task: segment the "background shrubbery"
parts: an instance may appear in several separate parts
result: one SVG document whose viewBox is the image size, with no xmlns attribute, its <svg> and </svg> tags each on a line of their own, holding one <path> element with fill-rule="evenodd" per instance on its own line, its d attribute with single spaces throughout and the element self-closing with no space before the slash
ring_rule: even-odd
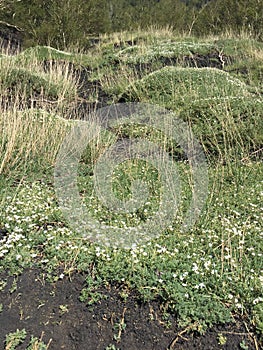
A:
<svg viewBox="0 0 263 350">
<path fill-rule="evenodd" d="M 255 0 L 250 1 L 224 0 L 207 1 L 203 0 L 184 1 L 178 0 L 87 0 L 51 0 L 47 1 L 35 0 L 26 0 L 22 1 L 12 0 L 1 0 L 0 5 L 0 21 L 17 26 L 24 34 L 24 46 L 30 46 L 35 44 L 48 45 L 60 48 L 79 45 L 85 48 L 89 43 L 89 38 L 100 33 L 127 30 L 132 30 L 139 27 L 143 29 L 153 25 L 158 26 L 168 26 L 177 31 L 197 35 L 217 34 L 223 31 L 246 32 L 262 40 L 263 12 L 261 1 Z"/>
</svg>

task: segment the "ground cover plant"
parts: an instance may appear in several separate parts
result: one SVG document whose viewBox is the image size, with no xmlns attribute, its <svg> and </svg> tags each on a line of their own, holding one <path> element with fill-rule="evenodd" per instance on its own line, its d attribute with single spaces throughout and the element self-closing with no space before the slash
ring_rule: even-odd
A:
<svg viewBox="0 0 263 350">
<path fill-rule="evenodd" d="M 151 349 L 259 349 L 262 344 L 263 321 L 262 214 L 263 175 L 262 156 L 262 43 L 244 38 L 211 37 L 200 40 L 192 37 L 178 37 L 173 33 L 157 33 L 135 32 L 102 36 L 87 53 L 69 53 L 46 47 L 34 47 L 12 56 L 5 51 L 0 58 L 1 91 L 0 182 L 1 203 L 0 216 L 0 305 L 0 343 L 6 349 Z M 161 146 L 176 164 L 181 183 L 182 193 L 174 220 L 160 236 L 125 249 L 115 246 L 106 247 L 98 241 L 94 242 L 71 228 L 59 207 L 54 185 L 53 173 L 59 148 L 65 136 L 76 124 L 79 118 L 92 118 L 95 111 L 101 106 L 109 106 L 114 102 L 145 102 L 165 107 L 190 126 L 204 149 L 209 167 L 209 195 L 198 222 L 187 233 L 181 229 L 192 194 L 192 169 L 182 149 L 160 131 L 127 118 L 127 123 L 120 125 L 113 123 L 88 145 L 81 157 L 78 168 L 77 183 L 82 202 L 100 225 L 111 225 L 115 231 L 134 229 L 151 217 L 158 209 L 162 194 L 162 182 L 158 171 L 145 161 L 127 159 L 114 169 L 112 176 L 112 192 L 117 198 L 127 200 L 132 197 L 132 180 L 142 180 L 148 185 L 149 199 L 133 213 L 122 213 L 109 210 L 94 189 L 96 185 L 94 167 L 102 154 L 119 139 L 125 143 L 131 138 L 143 138 Z"/>
</svg>

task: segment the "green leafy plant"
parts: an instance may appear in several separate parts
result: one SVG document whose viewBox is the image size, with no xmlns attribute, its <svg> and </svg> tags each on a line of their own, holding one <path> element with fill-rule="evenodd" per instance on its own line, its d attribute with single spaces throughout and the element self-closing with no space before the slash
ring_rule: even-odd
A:
<svg viewBox="0 0 263 350">
<path fill-rule="evenodd" d="M 249 347 L 246 343 L 244 339 L 239 345 L 241 349 L 245 350 L 249 350 Z"/>
<path fill-rule="evenodd" d="M 108 345 L 105 349 L 106 350 L 121 350 L 118 348 L 116 348 L 116 346 L 112 344 Z"/>
<path fill-rule="evenodd" d="M 42 340 L 42 335 L 40 339 L 37 338 L 33 336 L 31 336 L 30 342 L 26 349 L 27 350 L 48 350 L 49 346 L 51 342 L 51 341 L 46 345 Z"/>
<path fill-rule="evenodd" d="M 5 350 L 15 350 L 15 348 L 25 340 L 27 333 L 25 329 L 21 330 L 17 330 L 16 332 L 10 333 L 7 336 L 6 334 L 5 346 Z"/>
<path fill-rule="evenodd" d="M 218 340 L 218 344 L 222 346 L 226 344 L 227 342 L 227 337 L 225 336 L 221 333 L 219 333 L 217 338 Z"/>
<path fill-rule="evenodd" d="M 62 315 L 69 312 L 68 306 L 66 305 L 59 305 L 59 313 Z"/>
<path fill-rule="evenodd" d="M 116 331 L 116 333 L 114 334 L 114 338 L 118 344 L 119 341 L 120 342 L 123 331 L 125 331 L 126 327 L 126 325 L 124 316 L 125 314 L 126 308 L 124 308 L 121 319 L 120 318 L 119 322 L 115 323 L 114 328 Z"/>
</svg>

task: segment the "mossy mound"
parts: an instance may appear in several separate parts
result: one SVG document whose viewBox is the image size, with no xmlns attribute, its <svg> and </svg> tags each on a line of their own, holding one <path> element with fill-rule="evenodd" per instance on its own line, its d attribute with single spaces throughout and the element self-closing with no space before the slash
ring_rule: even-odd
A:
<svg viewBox="0 0 263 350">
<path fill-rule="evenodd" d="M 39 61 L 48 59 L 61 60 L 71 61 L 74 60 L 75 56 L 73 53 L 69 53 L 64 51 L 58 50 L 54 48 L 46 46 L 34 46 L 36 47 L 31 47 L 23 51 L 23 52 L 16 56 L 17 61 L 18 60 L 22 59 L 23 61 L 26 59 L 30 60 L 34 59 L 39 60 Z"/>
<path fill-rule="evenodd" d="M 248 86 L 237 79 L 232 77 L 227 73 L 218 69 L 208 68 L 191 68 L 169 67 L 168 66 L 149 74 L 134 84 L 129 86 L 127 90 L 121 97 L 128 101 L 151 101 L 176 110 L 196 103 L 203 104 L 219 102 L 235 98 L 240 98 L 249 96 Z"/>
<path fill-rule="evenodd" d="M 263 141 L 261 133 L 263 126 L 262 113 L 263 115 L 263 106 L 261 98 L 251 93 L 249 88 L 246 84 L 224 72 L 217 69 L 207 68 L 200 69 L 190 68 L 167 67 L 146 76 L 129 87 L 125 93 L 121 97 L 120 101 L 141 102 L 146 102 L 160 105 L 174 111 L 176 115 L 190 124 L 196 137 L 202 142 L 208 154 L 214 155 L 229 156 L 229 152 L 237 153 L 242 150 L 250 151 L 261 147 Z"/>
<path fill-rule="evenodd" d="M 51 99 L 57 99 L 59 95 L 60 90 L 59 86 L 52 82 L 40 76 L 25 69 L 17 68 L 13 68 L 6 72 L 1 72 L 2 74 L 1 81 L 2 79 L 1 85 L 2 89 L 11 90 L 18 90 L 24 93 L 28 96 L 32 96 L 41 95 Z"/>
<path fill-rule="evenodd" d="M 11 57 L 9 55 L 9 59 L 11 59 L 15 62 L 19 64 L 19 63 L 26 64 L 31 64 L 35 62 L 41 62 L 52 61 L 58 64 L 59 62 L 64 63 L 70 64 L 70 63 L 78 65 L 88 66 L 93 63 L 92 60 L 92 55 L 81 54 L 79 53 L 68 52 L 60 50 L 47 46 L 37 46 L 31 47 L 26 49 L 20 53 L 15 56 Z"/>
<path fill-rule="evenodd" d="M 135 45 L 126 47 L 118 52 L 116 56 L 121 61 L 127 63 L 133 64 L 142 63 L 148 63 L 154 61 L 156 61 L 161 58 L 182 58 L 185 56 L 190 56 L 197 53 L 200 54 L 207 54 L 213 49 L 214 45 L 211 43 L 204 42 L 186 41 L 165 40 L 159 41 L 146 45 Z"/>
<path fill-rule="evenodd" d="M 263 125 L 263 100 L 252 96 L 227 100 L 226 101 L 205 106 L 197 103 L 189 106 L 189 108 L 184 108 L 178 115 L 190 124 L 195 135 L 203 145 L 209 155 L 218 157 L 219 156 L 225 160 L 231 161 L 231 159 L 241 159 L 246 155 L 260 149 L 263 144 L 263 137 L 262 133 Z"/>
<path fill-rule="evenodd" d="M 2 62 L 0 59 L 0 90 L 2 103 L 6 106 L 10 106 L 15 104 L 21 106 L 18 108 L 31 107 L 42 107 L 45 105 L 53 108 L 66 106 L 76 100 L 77 92 L 77 81 L 69 69 L 60 66 L 51 67 L 51 69 L 46 71 L 41 65 L 34 64 L 30 67 L 25 65 L 20 67 L 12 62 L 4 59 Z"/>
<path fill-rule="evenodd" d="M 135 39 L 118 43 L 105 43 L 101 46 L 101 50 L 104 60 L 113 65 L 127 65 L 132 68 L 138 73 L 140 77 L 166 66 L 178 66 L 186 68 L 191 67 L 199 68 L 208 67 L 217 68 L 228 72 L 232 75 L 239 78 L 250 85 L 254 86 L 258 86 L 262 80 L 262 43 L 255 40 L 245 39 L 229 39 L 225 38 L 217 39 L 208 38 L 201 41 L 192 37 L 179 38 L 174 36 L 166 39 L 155 38 L 147 41 L 143 41 Z"/>
</svg>

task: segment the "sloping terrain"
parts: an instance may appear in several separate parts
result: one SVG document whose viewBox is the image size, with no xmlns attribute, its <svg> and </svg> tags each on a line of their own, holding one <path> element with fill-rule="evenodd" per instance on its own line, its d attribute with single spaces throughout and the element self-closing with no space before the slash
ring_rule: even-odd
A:
<svg viewBox="0 0 263 350">
<path fill-rule="evenodd" d="M 263 124 L 262 112 L 263 44 L 259 42 L 244 38 L 219 38 L 165 37 L 144 33 L 123 33 L 110 36 L 103 36 L 85 53 L 59 51 L 50 47 L 37 46 L 13 55 L 3 50 L 0 60 L 0 130 L 0 244 L 0 347 L 8 350 L 81 349 L 115 350 L 156 349 L 259 349 L 262 344 L 263 319 L 262 280 L 262 173 Z M 72 229 L 60 209 L 54 186 L 54 169 L 57 154 L 65 137 L 78 120 L 92 120 L 94 113 L 114 103 L 147 103 L 163 107 L 190 126 L 201 145 L 207 160 L 209 177 L 209 193 L 201 217 L 189 232 L 182 231 L 181 226 L 192 194 L 193 172 L 181 147 L 147 125 L 132 122 L 100 131 L 99 138 L 88 145 L 82 155 L 78 169 L 77 183 L 81 198 L 89 211 L 100 224 L 128 231 L 129 226 L 135 227 L 150 218 L 162 196 L 160 178 L 157 171 L 143 161 L 136 163 L 127 161 L 119 165 L 112 175 L 112 192 L 120 199 L 129 199 L 132 194 L 132 180 L 142 179 L 149 187 L 149 201 L 132 213 L 109 211 L 94 190 L 95 186 L 94 165 L 103 153 L 117 140 L 128 143 L 131 138 L 144 138 L 163 147 L 177 166 L 183 192 L 174 221 L 163 233 L 146 244 L 125 249 L 105 247 L 98 242 L 93 242 Z"/>
</svg>

